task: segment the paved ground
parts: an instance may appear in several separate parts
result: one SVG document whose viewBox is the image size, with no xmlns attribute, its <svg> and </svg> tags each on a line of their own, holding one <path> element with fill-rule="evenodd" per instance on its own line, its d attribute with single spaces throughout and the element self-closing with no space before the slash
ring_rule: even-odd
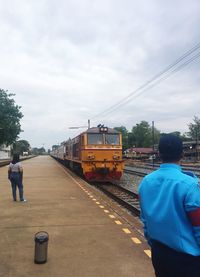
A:
<svg viewBox="0 0 200 277">
<path fill-rule="evenodd" d="M 24 172 L 24 184 L 25 196 L 28 201 L 27 203 L 13 202 L 11 196 L 11 190 L 10 185 L 7 179 L 7 167 L 0 168 L 0 208 L 1 212 L 0 229 L 0 276 L 5 277 L 9 276 L 18 277 L 36 276 L 41 277 L 55 277 L 60 276 L 79 277 L 108 277 L 106 276 L 121 277 L 126 276 L 149 277 L 154 276 L 150 259 L 144 252 L 144 247 L 140 244 L 134 243 L 131 238 L 137 236 L 132 229 L 130 234 L 126 234 L 128 226 L 119 215 L 109 210 L 109 206 L 103 204 L 98 201 L 98 195 L 84 191 L 90 191 L 84 182 L 69 176 L 59 164 L 49 157 L 44 156 L 31 159 L 23 162 Z M 50 238 L 48 252 L 48 263 L 41 265 L 34 264 L 34 234 L 40 230 L 48 231 Z M 115 221 L 120 221 L 122 225 L 117 225 Z M 111 215 L 116 218 L 110 218 Z"/>
</svg>

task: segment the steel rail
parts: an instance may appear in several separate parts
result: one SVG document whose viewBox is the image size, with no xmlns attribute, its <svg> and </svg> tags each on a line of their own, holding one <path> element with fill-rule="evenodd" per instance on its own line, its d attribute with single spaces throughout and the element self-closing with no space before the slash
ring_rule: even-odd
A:
<svg viewBox="0 0 200 277">
<path fill-rule="evenodd" d="M 138 194 L 130 191 L 118 185 L 109 183 L 104 184 L 100 184 L 96 183 L 95 185 L 98 189 L 102 191 L 106 194 L 111 198 L 118 202 L 120 204 L 125 207 L 135 215 L 138 216 L 140 216 L 140 210 L 139 203 Z"/>
<path fill-rule="evenodd" d="M 120 204 L 124 207 L 125 207 L 132 213 L 137 216 L 141 215 L 140 214 L 140 211 L 138 195 L 137 193 L 133 192 L 122 187 L 116 184 L 110 183 L 103 183 L 93 182 L 91 183 L 85 180 L 82 176 L 78 176 L 81 178 L 86 182 L 88 183 L 88 185 L 94 186 L 101 191 Z M 57 162 L 61 164 L 64 169 L 66 170 L 66 168 L 63 164 L 58 161 Z"/>
<path fill-rule="evenodd" d="M 152 167 L 151 169 L 148 167 L 144 168 L 146 167 L 135 167 L 137 166 L 132 167 L 132 168 L 131 170 L 131 166 L 128 166 L 129 169 L 128 170 L 125 166 L 124 173 L 132 174 L 130 175 L 135 175 L 143 177 L 157 169 L 156 167 L 153 171 Z M 185 166 L 181 166 L 182 170 L 185 171 L 189 171 L 193 173 L 199 178 L 200 176 L 200 169 L 196 169 L 189 167 Z M 149 172 L 137 171 L 141 169 L 145 169 L 150 171 Z"/>
<path fill-rule="evenodd" d="M 139 171 L 132 170 L 128 169 L 124 169 L 124 173 L 127 173 L 132 175 L 136 175 L 142 177 L 146 176 L 148 173 L 146 173 Z"/>
</svg>

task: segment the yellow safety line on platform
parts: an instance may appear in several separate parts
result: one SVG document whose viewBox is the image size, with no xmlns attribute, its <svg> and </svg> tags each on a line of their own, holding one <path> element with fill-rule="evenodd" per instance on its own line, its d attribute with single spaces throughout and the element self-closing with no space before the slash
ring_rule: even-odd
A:
<svg viewBox="0 0 200 277">
<path fill-rule="evenodd" d="M 80 183 L 79 182 L 75 180 L 76 179 L 72 177 L 68 172 L 63 169 L 63 167 L 58 164 L 58 165 L 66 175 L 68 175 L 76 184 L 80 186 Z"/>
<path fill-rule="evenodd" d="M 75 178 L 71 176 L 68 172 L 63 169 L 62 166 L 58 165 L 66 175 L 68 175 L 78 186 L 82 188 L 82 190 L 86 192 L 90 197 L 91 195 L 91 198 L 93 197 L 89 191 L 82 186 L 79 182 L 75 180 Z M 96 201 L 96 199 L 92 199 L 92 200 Z"/>
<path fill-rule="evenodd" d="M 150 258 L 151 258 L 151 250 L 144 250 L 145 254 Z"/>
<path fill-rule="evenodd" d="M 115 216 L 111 214 L 108 216 L 111 218 L 115 218 Z"/>
<path fill-rule="evenodd" d="M 90 195 L 91 199 L 93 197 L 79 182 L 74 179 L 76 178 L 74 178 L 66 171 L 60 166 L 59 166 L 65 174 L 69 176 L 81 189 Z M 142 242 L 138 239 L 134 237 L 131 238 L 131 239 L 134 243 L 139 244 Z M 144 250 L 144 252 L 150 259 L 151 257 L 151 251 L 149 250 Z M 125 228 L 124 227 L 123 231 L 128 234 L 129 234 L 129 232 L 131 233 L 128 229 Z M 119 221 L 117 220 L 114 222 L 118 225 L 122 225 L 123 224 Z M 115 216 L 111 214 L 108 216 L 111 218 L 115 218 Z M 106 213 L 110 213 L 108 212 L 110 211 L 105 209 L 104 212 Z M 94 198 L 91 200 L 95 201 L 98 200 Z M 97 202 L 95 203 L 99 204 L 101 203 Z M 102 207 L 104 206 L 99 206 Z M 126 231 L 128 230 L 128 232 Z"/>
<path fill-rule="evenodd" d="M 124 228 L 122 229 L 126 234 L 130 234 L 131 232 L 128 228 Z"/>
<path fill-rule="evenodd" d="M 141 244 L 141 242 L 138 238 L 134 237 L 131 238 L 131 239 L 134 243 L 139 244 Z"/>
<path fill-rule="evenodd" d="M 122 225 L 122 223 L 118 220 L 117 220 L 114 222 L 118 225 Z"/>
</svg>

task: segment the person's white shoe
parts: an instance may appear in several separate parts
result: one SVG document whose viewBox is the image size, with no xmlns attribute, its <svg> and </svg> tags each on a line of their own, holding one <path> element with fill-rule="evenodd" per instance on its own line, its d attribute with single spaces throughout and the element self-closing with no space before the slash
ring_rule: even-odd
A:
<svg viewBox="0 0 200 277">
<path fill-rule="evenodd" d="M 27 202 L 27 200 L 25 199 L 21 200 L 19 201 L 21 202 Z"/>
</svg>

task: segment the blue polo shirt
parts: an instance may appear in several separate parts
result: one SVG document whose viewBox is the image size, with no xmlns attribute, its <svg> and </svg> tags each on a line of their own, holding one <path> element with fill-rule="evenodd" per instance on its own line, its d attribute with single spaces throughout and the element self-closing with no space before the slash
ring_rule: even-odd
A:
<svg viewBox="0 0 200 277">
<path fill-rule="evenodd" d="M 190 172 L 183 172 L 178 164 L 162 164 L 159 169 L 144 177 L 139 187 L 139 194 L 141 210 L 141 219 L 144 225 L 144 234 L 148 241 L 154 239 L 174 249 L 179 252 L 187 253 L 196 256 L 200 256 L 200 190 L 197 177 Z"/>
</svg>

